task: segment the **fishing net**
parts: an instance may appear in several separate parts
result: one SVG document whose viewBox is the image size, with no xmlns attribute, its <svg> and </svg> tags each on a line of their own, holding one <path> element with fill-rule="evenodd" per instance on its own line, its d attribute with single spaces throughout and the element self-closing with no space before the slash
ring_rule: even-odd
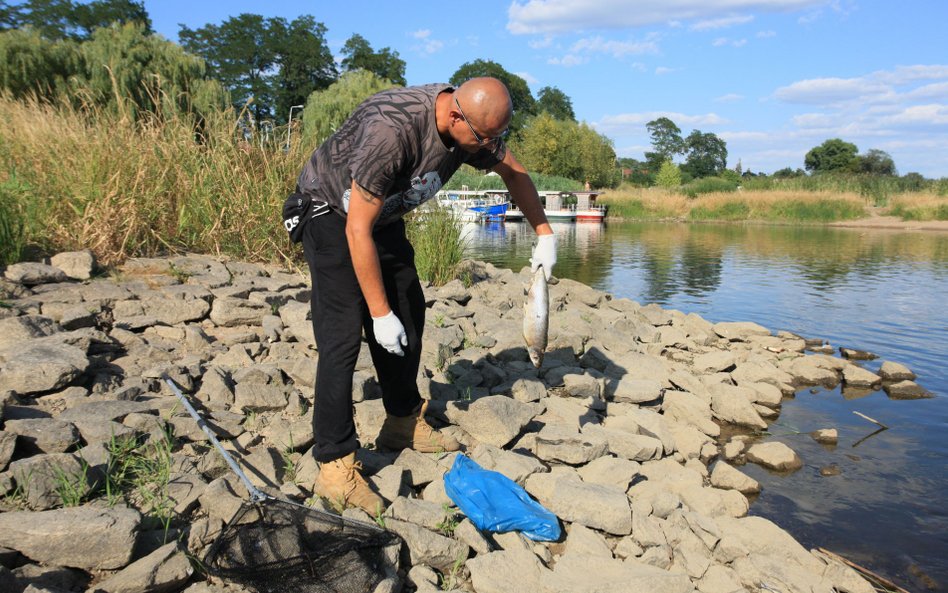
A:
<svg viewBox="0 0 948 593">
<path fill-rule="evenodd" d="M 205 557 L 205 566 L 210 574 L 227 582 L 239 584 L 252 591 L 263 593 L 371 593 L 382 583 L 381 589 L 388 589 L 382 581 L 392 581 L 396 576 L 400 540 L 397 535 L 367 523 L 352 521 L 342 517 L 276 498 L 268 498 L 263 501 L 243 503 L 237 514 L 226 526 Z"/>
</svg>

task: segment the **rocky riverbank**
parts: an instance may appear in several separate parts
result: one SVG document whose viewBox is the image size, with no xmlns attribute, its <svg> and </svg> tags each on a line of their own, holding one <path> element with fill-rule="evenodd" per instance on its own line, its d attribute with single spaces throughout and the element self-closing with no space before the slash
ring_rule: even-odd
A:
<svg viewBox="0 0 948 593">
<path fill-rule="evenodd" d="M 401 585 L 386 581 L 387 590 L 506 592 L 644 591 L 675 593 L 874 591 L 852 568 L 804 547 L 766 518 L 746 516 L 758 484 L 738 468 L 755 462 L 775 471 L 795 471 L 801 459 L 782 443 L 758 443 L 756 435 L 779 415 L 781 401 L 803 385 L 847 385 L 914 397 L 926 395 L 903 366 L 887 362 L 878 376 L 845 359 L 807 351 L 807 340 L 749 323 L 710 323 L 699 316 L 618 299 L 567 279 L 551 287 L 550 347 L 539 372 L 530 363 L 520 335 L 526 274 L 468 261 L 470 287 L 457 282 L 425 290 L 429 309 L 419 384 L 434 422 L 459 439 L 472 459 L 515 480 L 560 519 L 565 532 L 560 542 L 535 544 L 516 533 L 482 534 L 452 507 L 441 480 L 456 455 L 386 454 L 370 448 L 385 416 L 366 347 L 360 356 L 353 392 L 363 463 L 389 508 L 380 518 L 347 509 L 346 516 L 383 523 L 403 538 Z M 278 268 L 196 255 L 128 261 L 108 276 L 92 277 L 95 264 L 89 252 L 59 254 L 49 262 L 10 265 L 0 291 L 0 591 L 235 591 L 201 574 L 196 564 L 248 494 L 159 377 L 166 373 L 203 406 L 203 412 L 260 488 L 332 511 L 309 491 L 318 470 L 308 451 L 313 441 L 310 416 L 316 357 L 309 316 L 307 279 Z M 830 429 L 813 438 L 833 439 Z"/>
</svg>

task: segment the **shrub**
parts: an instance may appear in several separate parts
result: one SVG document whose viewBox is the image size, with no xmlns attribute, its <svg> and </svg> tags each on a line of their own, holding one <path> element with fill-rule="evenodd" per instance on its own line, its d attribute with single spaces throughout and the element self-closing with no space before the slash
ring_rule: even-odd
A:
<svg viewBox="0 0 948 593">
<path fill-rule="evenodd" d="M 738 183 L 736 181 L 724 179 L 720 177 L 704 177 L 696 180 L 683 187 L 682 190 L 688 197 L 693 198 L 701 194 L 728 192 L 733 192 L 737 190 Z"/>
</svg>

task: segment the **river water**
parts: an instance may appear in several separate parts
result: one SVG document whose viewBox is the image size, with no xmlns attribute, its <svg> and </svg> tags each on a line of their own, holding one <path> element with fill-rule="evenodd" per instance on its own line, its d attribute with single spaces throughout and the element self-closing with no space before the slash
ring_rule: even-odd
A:
<svg viewBox="0 0 948 593">
<path fill-rule="evenodd" d="M 751 463 L 740 469 L 762 483 L 762 492 L 752 503 L 750 513 L 767 517 L 792 533 L 805 547 L 825 547 L 890 578 L 912 591 L 948 590 L 948 296 L 948 233 L 784 226 L 606 222 L 602 223 L 553 223 L 559 244 L 556 275 L 573 279 L 614 295 L 699 315 L 710 321 L 754 321 L 774 331 L 787 330 L 809 338 L 823 338 L 834 346 L 869 350 L 880 357 L 863 365 L 876 372 L 884 359 L 905 364 L 918 375 L 917 382 L 937 396 L 931 400 L 892 401 L 882 392 L 804 389 L 785 402 L 769 438 L 787 442 L 804 460 L 804 468 L 790 475 L 775 475 Z M 527 265 L 534 236 L 526 223 L 465 225 L 470 257 L 517 270 Z M 820 446 L 807 435 L 812 430 L 833 427 L 840 432 L 837 446 Z M 884 431 L 854 414 L 855 410 L 891 427 Z M 822 478 L 819 469 L 835 463 L 841 474 Z"/>
</svg>

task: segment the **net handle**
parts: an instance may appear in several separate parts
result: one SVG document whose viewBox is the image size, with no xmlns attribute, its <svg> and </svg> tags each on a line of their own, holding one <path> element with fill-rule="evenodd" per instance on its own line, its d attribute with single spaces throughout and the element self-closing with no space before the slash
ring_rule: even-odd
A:
<svg viewBox="0 0 948 593">
<path fill-rule="evenodd" d="M 182 392 L 167 374 L 163 374 L 162 378 L 181 402 L 227 463 L 230 468 L 239 478 L 255 503 L 271 498 L 256 488 L 230 455 L 223 447 L 212 430 L 201 415 L 191 404 Z"/>
</svg>

